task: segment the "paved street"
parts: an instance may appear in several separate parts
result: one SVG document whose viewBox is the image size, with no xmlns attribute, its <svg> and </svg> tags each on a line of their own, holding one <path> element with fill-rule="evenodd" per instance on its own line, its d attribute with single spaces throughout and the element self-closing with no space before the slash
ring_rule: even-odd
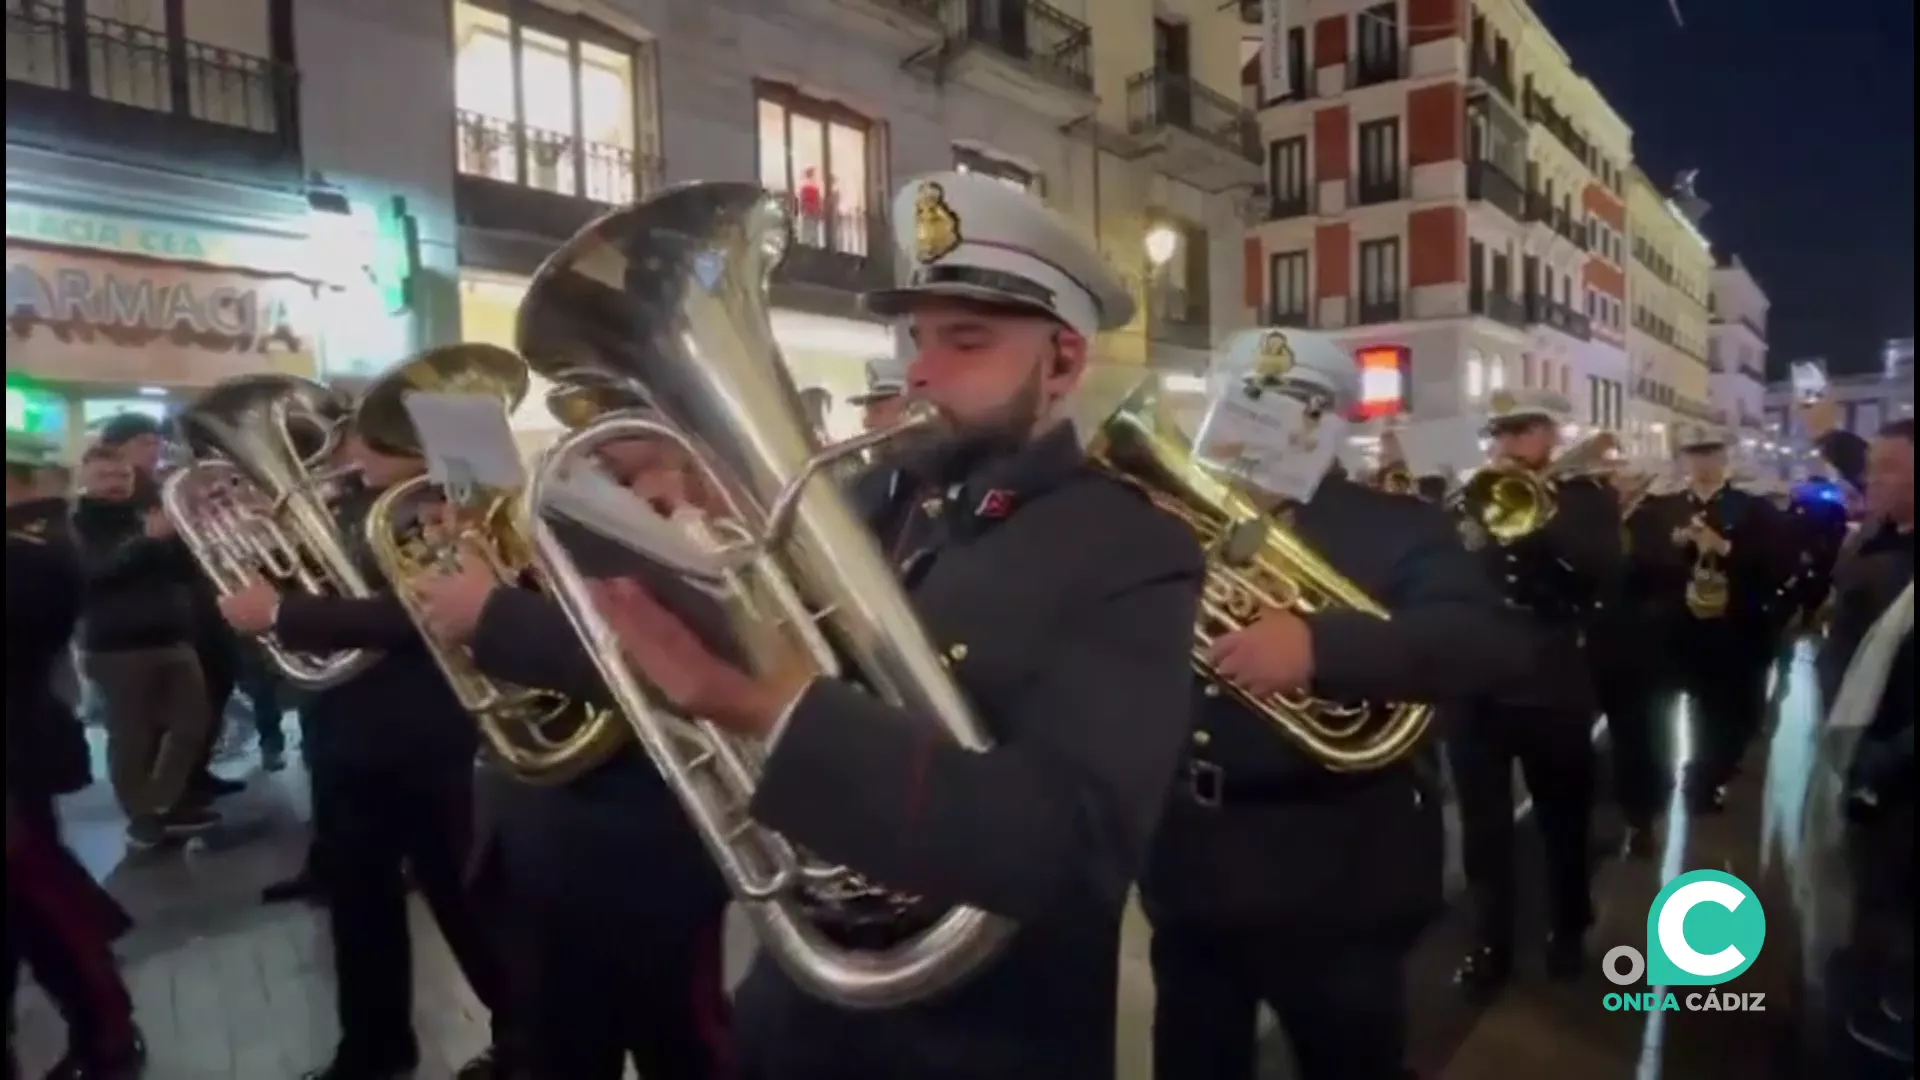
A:
<svg viewBox="0 0 1920 1080">
<path fill-rule="evenodd" d="M 224 774 L 249 780 L 248 792 L 221 803 L 229 822 L 185 851 L 128 853 L 118 812 L 101 786 L 74 797 L 65 806 L 70 841 L 141 923 L 121 951 L 153 1055 L 150 1080 L 282 1080 L 324 1060 L 334 1035 L 323 925 L 311 909 L 298 905 L 262 908 L 258 890 L 296 869 L 303 851 L 305 786 L 297 765 L 280 774 L 263 774 L 249 750 L 216 766 Z M 1466 941 L 1457 917 L 1434 930 L 1410 974 L 1420 1063 L 1426 1075 L 1455 1080 L 1553 1075 L 1556 1080 L 1608 1080 L 1665 1075 L 1680 1080 L 1764 1077 L 1784 1017 L 1679 1015 L 1649 1039 L 1640 1015 L 1606 1013 L 1597 1003 L 1605 988 L 1597 976 L 1575 988 L 1545 987 L 1534 977 L 1495 1008 L 1479 1015 L 1460 1007 L 1446 985 L 1447 972 Z M 427 1058 L 420 1080 L 441 1080 L 485 1042 L 484 1013 L 466 990 L 431 924 L 417 910 L 418 1024 Z M 1677 830 L 1681 845 L 1667 852 L 1665 872 L 1716 865 L 1752 877 L 1755 793 L 1743 790 L 1732 814 Z M 1643 942 L 1646 906 L 1663 875 L 1660 861 L 1605 865 L 1596 952 L 1615 944 Z M 1127 935 L 1121 995 L 1122 1080 L 1149 1080 L 1146 1043 L 1151 1013 L 1151 986 L 1146 971 L 1146 933 L 1136 918 Z M 57 1056 L 62 1029 L 43 999 L 29 992 L 20 1023 L 28 1073 Z M 1742 982 L 1742 989 L 1770 989 L 1784 1003 L 1784 949 L 1774 950 Z M 1290 1071 L 1276 1036 L 1264 1080 L 1285 1080 Z M 730 966 L 737 977 L 750 944 L 737 926 L 730 943 Z"/>
</svg>

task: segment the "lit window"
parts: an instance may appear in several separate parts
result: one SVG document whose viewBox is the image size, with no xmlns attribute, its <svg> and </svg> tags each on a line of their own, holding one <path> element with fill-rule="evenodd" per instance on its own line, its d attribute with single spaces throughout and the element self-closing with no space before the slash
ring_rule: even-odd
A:
<svg viewBox="0 0 1920 1080">
<path fill-rule="evenodd" d="M 758 130 L 761 184 L 789 196 L 794 206 L 796 239 L 804 245 L 859 256 L 869 254 L 869 192 L 874 183 L 868 172 L 872 121 L 844 108 L 806 97 L 783 87 L 763 86 L 758 106 Z"/>
<path fill-rule="evenodd" d="M 955 147 L 955 170 L 964 173 L 975 173 L 991 177 L 1012 188 L 1039 194 L 1040 183 L 1037 174 L 1010 162 L 963 147 Z"/>
<path fill-rule="evenodd" d="M 1507 383 L 1506 372 L 1507 368 L 1504 357 L 1495 356 L 1488 361 L 1488 391 L 1496 391 L 1505 388 Z"/>
<path fill-rule="evenodd" d="M 1471 401 L 1480 399 L 1487 391 L 1488 374 L 1485 360 L 1477 350 L 1468 349 L 1465 365 L 1464 376 L 1466 397 Z"/>
<path fill-rule="evenodd" d="M 622 50 L 587 39 L 584 21 L 572 37 L 515 23 L 503 15 L 463 2 L 455 8 L 456 100 L 460 116 L 459 171 L 613 205 L 637 197 L 635 45 Z M 519 38 L 519 65 L 514 66 L 514 37 Z M 612 40 L 611 31 L 598 31 L 598 36 Z"/>
</svg>

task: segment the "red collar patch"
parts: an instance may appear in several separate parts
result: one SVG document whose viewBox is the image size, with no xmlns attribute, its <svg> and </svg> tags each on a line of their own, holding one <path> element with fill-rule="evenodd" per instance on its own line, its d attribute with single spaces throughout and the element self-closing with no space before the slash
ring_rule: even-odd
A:
<svg viewBox="0 0 1920 1080">
<path fill-rule="evenodd" d="M 974 511 L 976 517 L 987 520 L 1000 520 L 1010 515 L 1015 501 L 1012 492 L 1000 488 L 987 491 Z"/>
</svg>

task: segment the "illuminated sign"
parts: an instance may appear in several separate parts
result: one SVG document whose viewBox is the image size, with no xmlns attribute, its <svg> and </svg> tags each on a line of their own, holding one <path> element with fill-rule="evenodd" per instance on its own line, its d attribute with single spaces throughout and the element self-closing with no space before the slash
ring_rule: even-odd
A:
<svg viewBox="0 0 1920 1080">
<path fill-rule="evenodd" d="M 64 430 L 68 403 L 63 396 L 40 386 L 29 380 L 9 372 L 6 382 L 6 430 L 15 432 L 56 435 Z"/>
<path fill-rule="evenodd" d="M 226 284 L 201 284 L 177 274 L 149 275 L 134 267 L 116 268 L 69 266 L 46 268 L 15 261 L 10 254 L 7 270 L 6 303 L 7 321 L 24 320 L 53 325 L 80 324 L 103 329 L 141 330 L 162 334 L 179 331 L 246 342 L 249 348 L 264 348 L 277 338 L 292 348 L 299 342 L 287 301 L 255 287 Z"/>
<path fill-rule="evenodd" d="M 1409 373 L 1409 351 L 1405 346 L 1364 346 L 1354 353 L 1361 374 L 1361 398 L 1358 411 L 1361 420 L 1397 414 L 1404 410 Z"/>
<path fill-rule="evenodd" d="M 6 233 L 7 237 L 56 244 L 99 248 L 183 261 L 200 261 L 208 258 L 210 243 L 197 232 L 120 219 L 60 212 L 24 206 L 8 205 L 6 213 Z"/>
</svg>

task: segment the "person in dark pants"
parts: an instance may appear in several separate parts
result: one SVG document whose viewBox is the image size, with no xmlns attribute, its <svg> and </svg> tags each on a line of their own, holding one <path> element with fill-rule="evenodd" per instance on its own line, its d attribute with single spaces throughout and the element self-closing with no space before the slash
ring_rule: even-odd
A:
<svg viewBox="0 0 1920 1080">
<path fill-rule="evenodd" d="M 82 583 L 78 559 L 68 532 L 64 494 L 47 488 L 42 471 L 51 461 L 51 447 L 32 436 L 9 431 L 6 450 L 6 856 L 8 1076 L 18 1075 L 12 1038 L 15 992 L 24 966 L 52 999 L 68 1025 L 68 1049 L 47 1080 L 133 1080 L 143 1072 L 145 1049 L 110 944 L 131 926 L 126 914 L 92 878 L 61 840 L 54 797 L 85 788 L 91 779 L 87 745 L 78 720 L 51 690 L 55 664 L 64 656 L 81 613 Z"/>
<path fill-rule="evenodd" d="M 285 768 L 286 737 L 284 728 L 286 706 L 282 678 L 267 657 L 263 648 L 256 641 L 238 641 L 239 673 L 235 688 L 247 698 L 250 712 L 256 731 L 263 769 L 268 772 L 279 772 Z"/>
<path fill-rule="evenodd" d="M 858 480 L 849 501 L 881 541 L 877 550 L 857 533 L 830 549 L 872 611 L 912 609 L 932 651 L 922 671 L 947 671 L 997 745 L 973 750 L 947 736 L 928 708 L 905 707 L 847 680 L 779 666 L 751 675 L 719 656 L 645 584 L 625 579 L 599 583 L 602 610 L 628 661 L 669 707 L 768 746 L 750 813 L 767 828 L 895 893 L 913 897 L 907 923 L 826 918 L 822 932 L 889 947 L 957 903 L 1010 919 L 1012 937 L 956 984 L 885 1009 L 851 1007 L 811 994 L 764 947 L 734 999 L 741 1068 L 749 1080 L 845 1080 L 852 1077 L 927 1080 L 1080 1080 L 1113 1075 L 1119 935 L 1129 884 L 1140 870 L 1188 731 L 1189 664 L 1203 558 L 1191 531 L 1132 486 L 1091 465 L 1063 405 L 1087 372 L 1094 335 L 1127 324 L 1135 307 L 1125 284 L 1088 241 L 1032 196 L 979 174 L 942 173 L 910 182 L 895 203 L 896 241 L 919 260 L 907 286 L 866 297 L 873 312 L 910 321 L 918 352 L 909 366 L 909 393 L 944 416 L 938 434 Z M 700 286 L 701 267 L 655 257 L 706 250 L 695 244 L 633 253 L 667 309 L 714 303 Z M 671 194 L 709 217 L 758 216 L 763 194 L 727 184 Z M 598 267 L 556 283 L 592 310 L 620 310 Z M 830 490 L 813 487 L 801 515 L 846 521 Z M 796 414 L 762 445 L 800 446 L 804 421 Z M 905 581 L 903 596 L 878 587 L 893 567 Z M 654 202 L 641 214 L 669 214 L 680 207 Z"/>
<path fill-rule="evenodd" d="M 1688 428 L 1678 440 L 1688 481 L 1685 491 L 1650 498 L 1643 509 L 1651 536 L 1634 554 L 1644 565 L 1650 591 L 1656 596 L 1672 673 L 1671 685 L 1689 699 L 1693 750 L 1684 768 L 1687 804 L 1691 813 L 1717 813 L 1743 753 L 1760 728 L 1766 709 L 1766 678 L 1774 655 L 1781 587 L 1790 572 L 1789 534 L 1778 511 L 1764 498 L 1734 488 L 1728 484 L 1727 434 L 1715 428 Z"/>
<path fill-rule="evenodd" d="M 582 756 L 587 771 L 563 784 L 520 782 L 502 753 L 483 771 L 476 879 L 483 893 L 494 898 L 489 919 L 502 943 L 512 1053 L 528 1080 L 620 1080 L 628 1062 L 647 1080 L 722 1080 L 733 1075 L 728 1004 L 721 979 L 723 922 L 729 895 L 715 865 L 659 772 L 633 742 L 623 717 L 610 718 L 618 749 L 605 761 L 605 740 Z M 485 563 L 471 559 L 461 570 L 419 583 L 429 629 L 442 641 L 469 646 L 478 671 L 508 684 L 556 690 L 605 710 L 610 704 L 600 675 L 559 607 L 535 590 L 503 586 Z M 699 491 L 681 450 L 660 440 L 624 440 L 602 447 L 598 455 L 608 472 L 640 497 L 663 509 L 685 506 Z M 633 565 L 630 553 L 557 523 L 581 564 L 602 572 Z M 645 866 L 645 874 L 608 873 L 608 867 Z"/>
<path fill-rule="evenodd" d="M 1653 583 L 1659 579 L 1645 553 L 1668 541 L 1655 533 L 1654 516 L 1642 513 L 1643 499 L 1632 506 L 1616 502 L 1626 513 L 1620 525 L 1626 557 L 1623 572 L 1611 590 L 1601 598 L 1589 625 L 1588 650 L 1599 707 L 1606 720 L 1614 797 L 1626 827 L 1619 848 L 1624 858 L 1646 858 L 1655 850 L 1656 824 L 1671 795 L 1674 747 L 1668 735 L 1671 701 L 1667 644 L 1661 636 L 1666 627 Z"/>
<path fill-rule="evenodd" d="M 1338 741 L 1338 756 L 1309 749 L 1248 705 L 1236 688 L 1270 701 L 1281 694 L 1309 693 L 1328 702 L 1375 702 L 1367 731 L 1395 730 L 1387 711 L 1481 695 L 1522 674 L 1528 651 L 1525 624 L 1509 614 L 1438 506 L 1328 476 L 1310 492 L 1287 499 L 1250 483 L 1244 494 L 1392 615 L 1384 621 L 1335 605 L 1311 614 L 1273 610 L 1216 643 L 1217 674 L 1193 680 L 1194 731 L 1140 888 L 1152 930 L 1154 1075 L 1191 1080 L 1252 1080 L 1256 1073 L 1256 1015 L 1262 1001 L 1273 1008 L 1292 1048 L 1300 1080 L 1401 1080 L 1407 1063 L 1405 961 L 1422 929 L 1441 908 L 1445 847 L 1435 764 L 1417 736 L 1358 769 L 1355 762 L 1378 753 L 1358 740 Z M 1307 332 L 1254 330 L 1231 341 L 1210 383 L 1247 387 L 1216 410 L 1294 402 L 1338 414 L 1359 398 L 1359 368 L 1333 340 Z M 1249 382 L 1268 338 L 1287 371 Z"/>
<path fill-rule="evenodd" d="M 420 1059 L 412 1022 L 412 952 L 407 916 L 407 873 L 410 869 L 455 959 L 479 999 L 493 1009 L 500 993 L 496 961 L 463 886 L 470 827 L 475 732 L 399 600 L 387 592 L 365 599 L 278 593 L 264 581 L 220 600 L 225 619 L 238 632 L 255 637 L 270 632 L 289 650 L 318 653 L 349 649 L 376 650 L 380 658 L 352 679 L 316 694 L 311 704 L 315 830 L 327 853 L 326 896 L 331 926 L 341 1038 L 332 1063 L 311 1075 L 316 1080 L 383 1080 L 412 1072 Z M 382 490 L 422 472 L 422 460 L 373 446 L 356 434 L 348 436 L 347 455 L 361 467 L 365 486 L 336 507 L 340 529 L 371 582 L 382 580 L 361 539 L 366 513 Z M 463 1079 L 495 1075 L 490 1055 L 462 1070 Z"/>
<path fill-rule="evenodd" d="M 1475 701 L 1452 731 L 1446 748 L 1459 799 L 1464 861 L 1479 941 L 1456 971 L 1456 981 L 1471 998 L 1485 1000 L 1503 988 L 1512 974 L 1516 912 L 1514 766 L 1518 764 L 1533 802 L 1533 815 L 1544 839 L 1548 924 L 1546 967 L 1554 978 L 1575 979 L 1585 968 L 1583 938 L 1592 920 L 1590 834 L 1597 761 L 1591 738 L 1597 703 L 1584 643 L 1596 609 L 1617 587 L 1623 566 L 1617 503 L 1605 486 L 1590 476 L 1553 477 L 1547 472 L 1570 408 L 1563 397 L 1542 390 L 1494 393 L 1487 430 L 1500 460 L 1543 481 L 1556 508 L 1543 524 L 1518 538 L 1497 536 L 1498 502 L 1482 504 L 1470 492 L 1459 507 L 1462 536 L 1482 555 L 1488 572 L 1504 591 L 1507 605 L 1530 625 L 1529 675 Z"/>
</svg>

